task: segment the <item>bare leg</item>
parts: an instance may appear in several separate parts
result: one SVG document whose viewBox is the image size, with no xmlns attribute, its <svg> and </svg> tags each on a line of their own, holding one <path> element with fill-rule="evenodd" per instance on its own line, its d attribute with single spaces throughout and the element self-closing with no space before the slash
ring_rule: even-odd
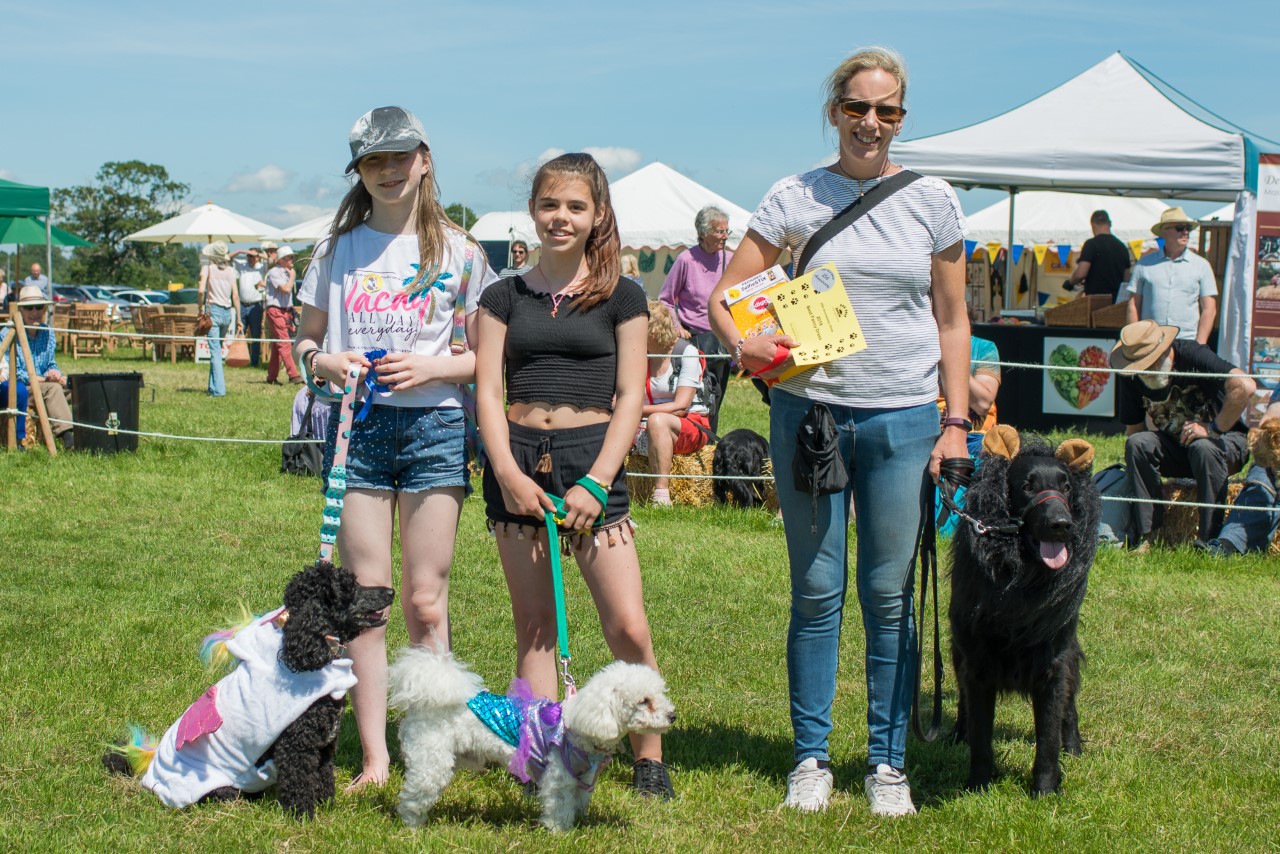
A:
<svg viewBox="0 0 1280 854">
<path fill-rule="evenodd" d="M 367 630 L 349 644 L 349 650 L 358 682 L 350 691 L 363 754 L 363 770 L 346 790 L 352 791 L 369 784 L 382 785 L 389 777 L 389 754 L 386 742 L 387 694 L 386 626 Z M 391 544 L 393 531 L 394 495 L 391 491 L 349 489 L 345 496 L 337 545 L 342 564 L 353 572 L 361 585 L 390 586 L 392 582 Z"/>
<path fill-rule="evenodd" d="M 618 660 L 647 665 L 658 670 L 647 617 L 644 610 L 641 574 L 633 536 L 628 529 L 625 543 L 618 532 L 613 534 L 614 544 L 610 545 L 607 537 L 601 534 L 599 546 L 587 538 L 575 554 L 598 611 L 607 644 Z M 662 737 L 655 734 L 631 735 L 631 742 L 635 758 L 662 761 Z"/>
<path fill-rule="evenodd" d="M 517 644 L 516 675 L 526 680 L 534 692 L 553 699 L 558 696 L 558 680 L 555 650 L 556 632 L 554 597 L 546 530 L 524 526 L 524 539 L 519 539 L 517 526 L 497 523 L 496 531 L 499 554 L 511 597 Z M 539 530 L 538 541 L 533 540 L 533 530 Z"/>
<path fill-rule="evenodd" d="M 448 614 L 448 582 L 464 492 L 462 487 L 430 490 L 418 493 L 399 493 L 397 498 L 402 554 L 402 606 L 410 642 L 435 646 L 440 652 L 450 649 L 450 626 Z"/>
<path fill-rule="evenodd" d="M 655 489 L 667 489 L 669 485 L 669 476 L 672 470 L 675 441 L 679 434 L 680 426 L 680 419 L 669 413 L 654 413 L 648 417 L 647 429 L 648 435 L 648 457 L 652 471 L 658 476 L 655 481 Z"/>
</svg>

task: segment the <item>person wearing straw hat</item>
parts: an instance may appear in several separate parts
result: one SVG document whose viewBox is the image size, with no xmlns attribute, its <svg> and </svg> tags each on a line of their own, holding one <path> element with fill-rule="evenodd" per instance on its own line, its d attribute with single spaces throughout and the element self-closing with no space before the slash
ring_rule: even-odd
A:
<svg viewBox="0 0 1280 854">
<path fill-rule="evenodd" d="M 1198 222 L 1178 206 L 1164 211 L 1150 231 L 1163 241 L 1162 250 L 1142 257 L 1135 265 L 1127 290 L 1131 294 L 1127 316 L 1129 324 L 1141 319 L 1179 328 L 1179 338 L 1206 344 L 1217 316 L 1217 286 L 1212 268 L 1204 258 L 1189 250 L 1190 233 L 1198 227 Z"/>
<path fill-rule="evenodd" d="M 56 360 L 56 336 L 45 323 L 48 308 L 52 303 L 37 285 L 23 285 L 15 306 L 20 310 L 34 364 L 28 367 L 21 348 L 15 348 L 16 360 L 12 375 L 24 386 L 30 386 L 32 373 L 39 379 L 41 394 L 53 433 L 69 449 L 75 446 L 71 412 L 66 395 L 67 378 L 59 370 Z"/>
<path fill-rule="evenodd" d="M 240 322 L 240 296 L 238 291 L 236 269 L 231 265 L 227 244 L 220 240 L 206 246 L 202 251 L 204 263 L 202 267 L 198 284 L 198 302 L 212 319 L 212 325 L 207 334 L 210 352 L 210 371 L 208 385 L 208 395 L 215 397 L 225 396 L 226 388 L 222 349 L 222 339 L 236 332 Z"/>
<path fill-rule="evenodd" d="M 1240 419 L 1256 386 L 1253 380 L 1203 344 L 1178 337 L 1179 328 L 1141 319 L 1124 327 L 1110 357 L 1110 364 L 1116 371 L 1118 417 L 1127 427 L 1125 458 L 1131 496 L 1142 500 L 1161 495 L 1162 476 L 1194 478 L 1197 485 L 1197 501 L 1206 504 L 1226 504 L 1228 476 L 1241 470 L 1248 455 L 1245 428 Z M 1140 552 L 1149 551 L 1153 534 L 1158 531 L 1163 519 L 1163 505 L 1142 502 L 1133 504 L 1133 529 L 1139 535 L 1134 547 Z M 1199 511 L 1199 539 L 1206 541 L 1216 538 L 1225 518 L 1222 510 L 1202 507 Z"/>
</svg>

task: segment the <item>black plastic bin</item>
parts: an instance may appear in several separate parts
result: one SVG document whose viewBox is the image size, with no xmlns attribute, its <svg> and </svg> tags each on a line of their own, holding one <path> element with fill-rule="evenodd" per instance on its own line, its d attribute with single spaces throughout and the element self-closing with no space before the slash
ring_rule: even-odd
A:
<svg viewBox="0 0 1280 854">
<path fill-rule="evenodd" d="M 78 423 L 106 428 L 75 427 L 75 449 L 99 453 L 134 452 L 138 446 L 138 436 L 132 433 L 111 432 L 120 429 L 138 431 L 140 390 L 143 386 L 143 374 L 136 372 L 121 373 L 92 373 L 69 375 L 74 420 Z"/>
</svg>

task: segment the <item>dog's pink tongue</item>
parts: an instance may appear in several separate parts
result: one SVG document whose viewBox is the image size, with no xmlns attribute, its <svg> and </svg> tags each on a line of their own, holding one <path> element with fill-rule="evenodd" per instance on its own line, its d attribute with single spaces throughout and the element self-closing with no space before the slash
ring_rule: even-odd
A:
<svg viewBox="0 0 1280 854">
<path fill-rule="evenodd" d="M 1041 542 L 1040 547 L 1040 555 L 1043 563 L 1048 567 L 1055 570 L 1062 568 L 1068 560 L 1068 551 L 1065 543 L 1051 542 Z"/>
</svg>

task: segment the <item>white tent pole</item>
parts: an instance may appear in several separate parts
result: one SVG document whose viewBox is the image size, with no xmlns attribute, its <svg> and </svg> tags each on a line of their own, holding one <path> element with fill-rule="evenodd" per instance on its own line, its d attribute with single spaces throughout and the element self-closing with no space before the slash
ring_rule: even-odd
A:
<svg viewBox="0 0 1280 854">
<path fill-rule="evenodd" d="M 1012 186 L 1009 190 L 1009 217 L 1008 240 L 1006 251 L 1006 270 L 1004 290 L 1005 309 L 1013 308 L 1013 297 L 1015 293 L 1013 289 L 1013 256 L 1012 249 L 1014 241 L 1015 213 L 1015 201 L 1018 189 Z"/>
</svg>

